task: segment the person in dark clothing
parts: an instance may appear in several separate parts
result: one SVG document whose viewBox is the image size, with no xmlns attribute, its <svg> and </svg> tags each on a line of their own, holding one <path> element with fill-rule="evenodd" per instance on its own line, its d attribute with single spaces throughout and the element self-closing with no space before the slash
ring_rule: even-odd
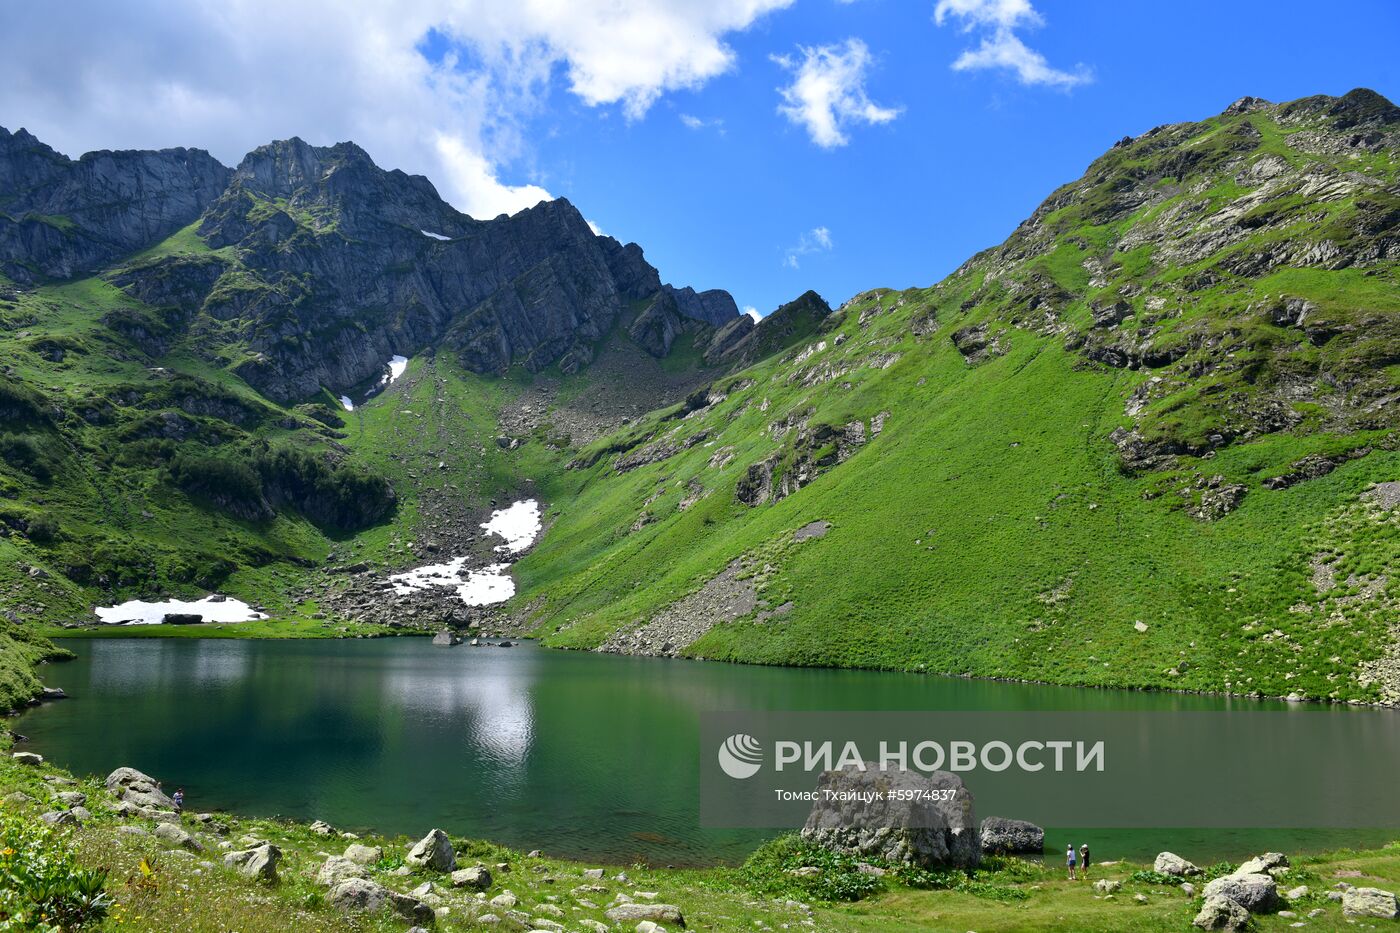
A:
<svg viewBox="0 0 1400 933">
<path fill-rule="evenodd" d="M 1079 857 L 1081 877 L 1087 881 L 1089 875 L 1090 859 L 1090 849 L 1088 844 L 1082 844 L 1079 850 Z"/>
</svg>

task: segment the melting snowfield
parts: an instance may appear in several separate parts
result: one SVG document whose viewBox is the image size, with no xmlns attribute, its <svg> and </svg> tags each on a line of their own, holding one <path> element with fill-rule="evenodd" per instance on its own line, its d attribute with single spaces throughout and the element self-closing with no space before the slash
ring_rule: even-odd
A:
<svg viewBox="0 0 1400 933">
<path fill-rule="evenodd" d="M 458 557 L 446 563 L 425 566 L 390 576 L 389 580 L 398 596 L 433 587 L 455 587 L 460 598 L 467 605 L 492 605 L 505 601 L 515 594 L 515 585 L 509 574 L 510 563 L 495 563 L 471 571 L 466 568 L 467 557 Z M 532 499 L 515 502 L 507 508 L 493 512 L 488 521 L 480 524 L 485 532 L 502 538 L 506 542 L 494 548 L 499 553 L 518 554 L 532 545 L 542 527 L 539 503 Z"/>
<path fill-rule="evenodd" d="M 504 539 L 506 544 L 496 546 L 495 551 L 502 553 L 519 553 L 532 545 L 541 528 L 541 516 L 539 504 L 535 499 L 517 501 L 506 509 L 493 512 L 489 520 L 480 525 L 487 534 L 494 534 Z"/>
<path fill-rule="evenodd" d="M 392 383 L 402 376 L 406 370 L 408 362 L 408 358 L 401 355 L 393 355 L 387 363 L 389 373 L 381 378 L 379 385 L 384 386 Z"/>
<path fill-rule="evenodd" d="M 98 607 L 94 611 L 105 624 L 162 624 L 165 614 L 199 614 L 205 622 L 237 622 L 266 619 L 266 615 L 252 609 L 248 604 L 236 599 L 212 595 L 197 601 L 170 600 L 159 602 L 132 600 L 113 607 Z"/>
<path fill-rule="evenodd" d="M 443 241 L 451 240 L 452 238 L 444 234 L 429 231 L 425 229 L 421 229 L 420 232 L 423 235 L 436 240 Z"/>
<path fill-rule="evenodd" d="M 344 409 L 348 411 L 353 411 L 355 407 L 352 400 L 347 395 L 342 395 L 339 399 Z"/>
</svg>

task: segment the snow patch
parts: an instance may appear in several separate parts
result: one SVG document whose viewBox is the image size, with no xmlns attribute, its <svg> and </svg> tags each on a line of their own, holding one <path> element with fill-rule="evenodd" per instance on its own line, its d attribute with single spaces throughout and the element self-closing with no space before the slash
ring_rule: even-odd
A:
<svg viewBox="0 0 1400 933">
<path fill-rule="evenodd" d="M 467 557 L 459 557 L 445 564 L 428 565 L 398 574 L 391 575 L 389 579 L 398 595 L 404 595 L 433 586 L 459 585 L 464 582 L 460 576 Z"/>
<path fill-rule="evenodd" d="M 386 364 L 390 371 L 380 379 L 379 386 L 385 386 L 397 380 L 406 370 L 409 361 L 407 357 L 400 355 L 393 355 Z"/>
<path fill-rule="evenodd" d="M 353 402 L 347 395 L 342 395 L 339 400 L 345 410 L 349 411 L 353 411 L 355 407 Z"/>
<path fill-rule="evenodd" d="M 467 605 L 490 605 L 506 601 L 515 594 L 515 584 L 508 572 L 510 564 L 494 564 L 470 573 L 464 583 L 458 587 L 458 594 Z"/>
<path fill-rule="evenodd" d="M 498 553 L 519 553 L 533 544 L 541 528 L 541 516 L 539 504 L 536 500 L 530 499 L 515 502 L 506 509 L 493 512 L 489 520 L 479 526 L 488 534 L 493 534 L 505 539 L 505 544 L 494 547 Z"/>
<path fill-rule="evenodd" d="M 169 600 L 158 602 L 132 600 L 113 607 L 99 607 L 95 609 L 96 615 L 106 624 L 162 624 L 165 614 L 198 614 L 207 622 L 237 622 L 266 619 L 267 615 L 253 610 L 248 604 L 236 599 L 221 597 L 215 594 L 196 601 Z"/>
<path fill-rule="evenodd" d="M 430 238 L 441 241 L 447 241 L 452 239 L 451 237 L 438 233 L 429 231 L 423 228 L 420 233 Z"/>
<path fill-rule="evenodd" d="M 510 564 L 492 564 L 477 570 L 465 571 L 466 557 L 458 557 L 448 563 L 424 566 L 402 573 L 391 575 L 389 579 L 397 595 L 406 595 L 433 587 L 455 587 L 459 596 L 466 605 L 490 605 L 506 601 L 515 594 L 515 584 L 508 572 Z"/>
<path fill-rule="evenodd" d="M 433 587 L 453 587 L 465 605 L 476 606 L 493 605 L 506 601 L 515 594 L 515 584 L 509 573 L 510 563 L 494 563 L 475 569 L 467 569 L 467 557 L 462 556 L 445 563 L 428 565 L 388 576 L 396 595 L 406 595 Z M 494 511 L 487 522 L 480 523 L 484 531 L 501 537 L 506 543 L 494 547 L 497 553 L 519 554 L 533 544 L 541 529 L 541 514 L 538 501 L 532 499 L 514 502 L 506 509 Z"/>
</svg>

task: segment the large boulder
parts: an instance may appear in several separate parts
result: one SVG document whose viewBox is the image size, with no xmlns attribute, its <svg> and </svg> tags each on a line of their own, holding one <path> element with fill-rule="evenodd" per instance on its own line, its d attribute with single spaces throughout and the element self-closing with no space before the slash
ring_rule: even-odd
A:
<svg viewBox="0 0 1400 933">
<path fill-rule="evenodd" d="M 181 828 L 177 824 L 161 823 L 154 830 L 155 837 L 170 845 L 175 846 L 194 852 L 204 851 L 202 844 L 189 833 Z"/>
<path fill-rule="evenodd" d="M 278 881 L 277 866 L 282 857 L 282 850 L 274 845 L 267 843 L 257 847 L 228 853 L 224 858 L 224 863 L 227 867 L 235 868 L 245 876 L 261 882 L 274 883 Z"/>
<path fill-rule="evenodd" d="M 440 872 L 450 872 L 456 869 L 455 853 L 446 833 L 440 829 L 433 829 L 428 835 L 414 845 L 405 858 L 406 864 L 413 868 L 423 868 Z"/>
<path fill-rule="evenodd" d="M 988 817 L 982 821 L 980 829 L 980 843 L 983 852 L 991 854 L 1038 854 L 1044 851 L 1044 830 L 1031 822 L 998 817 Z"/>
<path fill-rule="evenodd" d="M 866 859 L 877 859 L 929 868 L 964 868 L 980 863 L 981 849 L 972 796 L 958 775 L 940 770 L 929 775 L 907 770 L 885 769 L 868 762 L 863 770 L 854 767 L 824 772 L 818 779 L 817 798 L 802 830 L 803 838 L 827 848 Z"/>
<path fill-rule="evenodd" d="M 1158 854 L 1154 862 L 1153 870 L 1159 873 L 1179 877 L 1192 876 L 1202 874 L 1201 869 L 1192 863 L 1171 852 L 1164 851 Z"/>
<path fill-rule="evenodd" d="M 1266 852 L 1243 863 L 1235 873 L 1240 875 L 1253 874 L 1268 874 L 1278 868 L 1286 868 L 1290 865 L 1287 857 L 1283 853 L 1273 852 Z"/>
<path fill-rule="evenodd" d="M 445 629 L 435 634 L 432 640 L 433 646 L 448 647 L 455 646 L 461 644 L 461 639 L 458 634 L 448 629 Z"/>
<path fill-rule="evenodd" d="M 1272 877 L 1266 874 L 1237 874 L 1216 878 L 1207 884 L 1203 893 L 1207 899 L 1217 894 L 1229 898 L 1251 913 L 1269 913 L 1278 909 L 1279 901 L 1276 883 Z"/>
<path fill-rule="evenodd" d="M 346 848 L 343 857 L 360 865 L 372 865 L 380 861 L 384 856 L 383 849 L 378 846 L 369 846 L 358 843 L 353 843 Z"/>
<path fill-rule="evenodd" d="M 482 890 L 489 888 L 493 880 L 489 870 L 482 866 L 474 866 L 452 872 L 451 877 L 451 886 L 456 887 L 467 887 Z"/>
<path fill-rule="evenodd" d="M 329 887 L 334 887 L 347 880 L 362 879 L 367 876 L 367 872 L 362 866 L 347 858 L 339 856 L 331 856 L 322 865 L 318 871 L 316 879 L 317 883 Z"/>
<path fill-rule="evenodd" d="M 368 879 L 348 879 L 336 885 L 330 892 L 327 900 L 330 905 L 346 912 L 374 914 L 390 912 L 410 922 L 432 925 L 436 918 L 433 909 L 416 898 L 394 891 Z"/>
<path fill-rule="evenodd" d="M 122 767 L 115 770 L 106 778 L 105 785 L 112 794 L 120 800 L 127 802 L 138 808 L 171 811 L 175 810 L 174 801 L 164 793 L 155 779 L 135 769 L 128 767 Z"/>
<path fill-rule="evenodd" d="M 1394 893 L 1370 887 L 1358 887 L 1343 891 L 1342 896 L 1343 914 L 1348 917 L 1364 917 L 1386 919 L 1400 919 L 1400 907 L 1397 903 L 1397 897 Z"/>
<path fill-rule="evenodd" d="M 42 756 L 36 753 L 28 752 L 16 752 L 12 754 L 12 761 L 17 764 L 36 767 L 43 764 L 44 760 Z"/>
<path fill-rule="evenodd" d="M 683 928 L 686 924 L 681 912 L 676 906 L 665 904 L 632 902 L 618 904 L 605 911 L 605 916 L 615 924 L 631 924 L 649 921 L 656 923 L 668 923 Z"/>
<path fill-rule="evenodd" d="M 1249 912 L 1233 900 L 1225 896 L 1217 894 L 1206 897 L 1202 907 L 1193 921 L 1193 925 L 1202 930 L 1213 931 L 1229 931 L 1233 933 L 1245 930 L 1250 926 L 1251 920 Z"/>
</svg>

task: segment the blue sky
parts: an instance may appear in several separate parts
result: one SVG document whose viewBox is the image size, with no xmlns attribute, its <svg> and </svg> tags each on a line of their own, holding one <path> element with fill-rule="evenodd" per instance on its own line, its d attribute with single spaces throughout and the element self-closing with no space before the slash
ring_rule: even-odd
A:
<svg viewBox="0 0 1400 933">
<path fill-rule="evenodd" d="M 1117 139 L 1165 123 L 1205 118 L 1247 93 L 1277 101 L 1368 86 L 1394 98 L 1400 90 L 1400 3 L 1279 4 L 1038 2 L 1045 25 L 1025 33 L 1025 41 L 1058 68 L 1088 67 L 1093 79 L 1067 90 L 1023 84 L 1005 70 L 954 71 L 949 67 L 971 40 L 950 26 L 935 27 L 932 3 L 862 0 L 854 3 L 800 3 L 731 40 L 739 66 L 697 91 L 673 92 L 634 123 L 572 101 L 562 87 L 538 121 L 536 167 L 544 187 L 570 198 L 608 233 L 640 242 L 664 275 L 678 282 L 730 289 L 740 303 L 766 311 L 812 287 L 835 305 L 866 287 L 931 285 L 979 249 L 997 244 L 1055 188 L 1075 178 Z M 791 78 L 770 56 L 851 38 L 862 39 L 875 57 L 865 86 L 872 102 L 901 110 L 889 123 L 852 126 L 847 145 L 825 149 L 777 113 L 778 89 Z M 818 227 L 829 231 L 831 249 L 806 252 L 792 269 L 787 253 Z M 681 115 L 722 122 L 688 129 Z"/>
<path fill-rule="evenodd" d="M 427 175 L 449 201 L 477 217 L 518 210 L 547 196 L 567 196 L 604 232 L 638 243 L 671 283 L 730 289 L 739 303 L 766 312 L 811 287 L 835 304 L 868 287 L 930 285 L 978 250 L 998 243 L 1056 186 L 1074 179 L 1115 140 L 1159 124 L 1208 117 L 1245 94 L 1281 100 L 1366 86 L 1396 98 L 1400 1 L 1147 3 L 1128 0 L 643 0 L 294 0 L 72 0 L 65 4 L 0 4 L 0 33 L 9 41 L 0 62 L 0 126 L 27 128 L 71 156 L 96 148 L 203 147 L 230 165 L 263 141 L 297 135 L 319 145 L 352 138 L 382 165 Z"/>
</svg>

